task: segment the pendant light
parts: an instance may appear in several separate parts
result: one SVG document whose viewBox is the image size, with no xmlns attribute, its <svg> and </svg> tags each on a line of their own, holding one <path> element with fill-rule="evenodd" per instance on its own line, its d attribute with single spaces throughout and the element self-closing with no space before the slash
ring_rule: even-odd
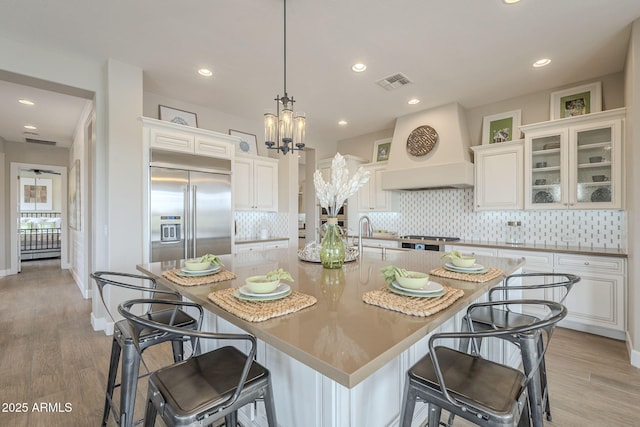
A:
<svg viewBox="0 0 640 427">
<path fill-rule="evenodd" d="M 285 155 L 290 152 L 299 151 L 304 150 L 305 126 L 305 117 L 303 113 L 294 114 L 293 104 L 295 103 L 293 96 L 289 97 L 286 85 L 286 0 L 284 0 L 284 96 L 279 95 L 274 99 L 276 102 L 276 113 L 266 113 L 264 116 L 265 138 L 265 144 L 268 149 L 274 149 L 281 152 Z"/>
</svg>

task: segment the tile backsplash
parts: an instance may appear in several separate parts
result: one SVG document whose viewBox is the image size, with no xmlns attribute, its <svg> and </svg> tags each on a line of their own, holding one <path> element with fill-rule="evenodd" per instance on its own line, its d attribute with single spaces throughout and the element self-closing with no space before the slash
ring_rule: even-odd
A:
<svg viewBox="0 0 640 427">
<path fill-rule="evenodd" d="M 397 231 L 399 235 L 409 234 L 459 237 L 464 240 L 475 240 L 497 242 L 505 242 L 508 221 L 522 221 L 522 240 L 526 243 L 573 245 L 613 248 L 626 248 L 626 219 L 624 211 L 612 210 L 565 210 L 473 212 L 473 189 L 444 189 L 424 191 L 400 192 L 400 212 L 384 213 L 369 213 L 374 229 L 384 229 L 390 231 Z"/>
<path fill-rule="evenodd" d="M 272 212 L 235 211 L 236 233 L 236 239 L 249 239 L 260 238 L 261 230 L 266 229 L 269 237 L 281 237 L 288 236 L 287 226 L 288 224 L 288 213 Z"/>
<path fill-rule="evenodd" d="M 624 211 L 612 210 L 562 210 L 473 212 L 473 189 L 445 189 L 439 190 L 400 192 L 400 212 L 368 213 L 374 229 L 384 229 L 390 231 L 397 231 L 399 235 L 411 234 L 459 237 L 464 240 L 473 240 L 495 242 L 506 242 L 507 221 L 522 221 L 522 239 L 524 243 L 591 246 L 601 248 L 626 248 L 626 216 Z M 259 237 L 261 229 L 266 228 L 269 237 L 287 237 L 288 213 L 270 212 L 237 211 L 235 215 L 237 230 L 236 239 L 250 239 Z"/>
</svg>

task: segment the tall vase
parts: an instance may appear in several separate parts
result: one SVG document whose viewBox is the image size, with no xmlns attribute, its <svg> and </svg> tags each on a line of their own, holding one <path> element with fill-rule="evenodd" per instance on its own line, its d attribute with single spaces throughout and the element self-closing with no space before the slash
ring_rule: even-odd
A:
<svg viewBox="0 0 640 427">
<path fill-rule="evenodd" d="M 341 268 L 344 262 L 345 256 L 345 248 L 343 240 L 342 240 L 340 227 L 338 226 L 336 217 L 329 217 L 327 221 L 327 226 L 326 231 L 321 243 L 320 254 L 320 258 L 323 268 L 334 269 Z"/>
</svg>

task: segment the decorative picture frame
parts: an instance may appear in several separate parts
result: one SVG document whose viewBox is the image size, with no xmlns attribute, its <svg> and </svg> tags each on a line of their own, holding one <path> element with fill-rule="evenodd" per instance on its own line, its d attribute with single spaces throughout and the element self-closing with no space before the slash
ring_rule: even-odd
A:
<svg viewBox="0 0 640 427">
<path fill-rule="evenodd" d="M 390 138 L 374 141 L 374 146 L 373 151 L 372 162 L 378 162 L 385 161 L 389 160 L 390 148 L 392 139 Z"/>
<path fill-rule="evenodd" d="M 520 139 L 521 110 L 514 110 L 512 111 L 486 116 L 483 117 L 482 145 L 492 144 L 511 141 Z"/>
<path fill-rule="evenodd" d="M 159 105 L 159 119 L 163 121 L 168 121 L 174 123 L 197 128 L 197 117 L 196 113 L 186 111 L 162 105 Z"/>
<path fill-rule="evenodd" d="M 76 159 L 70 170 L 68 177 L 68 202 L 69 208 L 68 212 L 69 216 L 69 227 L 76 230 L 81 230 L 81 207 L 80 176 L 80 160 Z"/>
<path fill-rule="evenodd" d="M 236 145 L 235 149 L 236 154 L 247 154 L 256 156 L 258 155 L 257 148 L 257 139 L 256 135 L 232 129 L 229 129 L 229 135 L 239 137 L 240 141 Z"/>
<path fill-rule="evenodd" d="M 595 82 L 563 90 L 552 92 L 550 96 L 550 119 L 553 120 L 582 115 L 602 111 L 602 96 L 601 81 Z"/>
<path fill-rule="evenodd" d="M 52 199 L 53 195 L 52 190 L 52 180 L 47 178 L 36 178 L 20 177 L 20 211 L 52 211 Z"/>
</svg>

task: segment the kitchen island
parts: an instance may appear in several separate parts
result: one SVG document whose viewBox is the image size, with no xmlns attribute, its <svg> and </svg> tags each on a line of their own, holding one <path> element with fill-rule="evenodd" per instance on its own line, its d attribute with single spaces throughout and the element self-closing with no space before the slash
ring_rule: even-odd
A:
<svg viewBox="0 0 640 427">
<path fill-rule="evenodd" d="M 489 288 L 501 282 L 501 278 L 478 283 L 440 278 L 434 279 L 442 285 L 463 290 L 465 294 L 449 307 L 428 317 L 416 317 L 364 303 L 362 297 L 365 292 L 387 286 L 379 271 L 383 266 L 394 265 L 410 270 L 427 272 L 443 264 L 439 253 L 420 251 L 388 251 L 384 254 L 364 252 L 363 257 L 336 270 L 323 269 L 320 264 L 299 261 L 296 248 L 290 248 L 221 256 L 224 266 L 238 276 L 235 280 L 184 288 L 164 278 L 161 272 L 181 266 L 180 261 L 139 265 L 138 270 L 157 279 L 160 284 L 179 292 L 187 299 L 201 304 L 206 310 L 205 329 L 222 332 L 246 331 L 259 338 L 258 358 L 272 373 L 278 420 L 282 427 L 313 426 L 382 426 L 397 425 L 406 370 L 427 352 L 428 335 L 437 330 L 458 330 L 464 309 L 472 302 L 483 298 Z M 243 286 L 247 277 L 264 273 L 280 267 L 290 272 L 295 280 L 291 285 L 294 290 L 317 298 L 316 304 L 295 313 L 261 322 L 247 322 L 226 311 L 208 299 L 210 292 L 226 288 Z M 523 264 L 522 260 L 478 256 L 478 262 L 488 267 L 499 268 L 507 275 L 519 270 Z M 245 425 L 266 425 L 260 406 L 257 412 L 250 406 L 240 415 Z M 486 346 L 493 356 L 511 363 L 506 348 Z"/>
</svg>

